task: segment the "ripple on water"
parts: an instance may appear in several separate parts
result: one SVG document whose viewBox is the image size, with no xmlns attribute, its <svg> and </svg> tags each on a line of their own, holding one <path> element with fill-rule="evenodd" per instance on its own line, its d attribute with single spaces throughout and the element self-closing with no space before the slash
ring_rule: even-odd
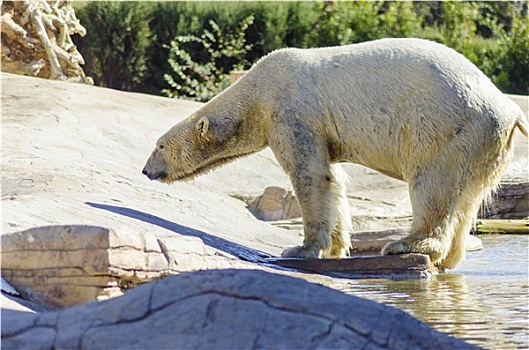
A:
<svg viewBox="0 0 529 350">
<path fill-rule="evenodd" d="M 523 235 L 481 235 L 485 249 L 481 251 L 468 253 L 467 258 L 455 269 L 447 273 L 435 276 L 427 280 L 343 280 L 340 289 L 349 294 L 373 300 L 397 307 L 404 310 L 442 332 L 448 333 L 474 344 L 491 349 L 503 349 L 510 348 L 525 349 L 529 348 L 529 236 Z"/>
</svg>

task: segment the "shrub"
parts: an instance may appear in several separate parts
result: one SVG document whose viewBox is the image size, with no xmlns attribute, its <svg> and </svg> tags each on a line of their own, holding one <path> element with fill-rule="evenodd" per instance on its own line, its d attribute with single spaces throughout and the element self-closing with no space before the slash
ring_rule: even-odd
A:
<svg viewBox="0 0 529 350">
<path fill-rule="evenodd" d="M 251 46 L 241 58 L 247 66 L 273 50 L 283 47 L 317 47 L 348 44 L 387 37 L 422 37 L 446 44 L 460 52 L 472 61 L 504 91 L 528 94 L 528 46 L 527 2 L 467 2 L 355 1 L 345 2 L 335 1 L 301 2 L 287 1 L 274 3 L 264 2 L 99 2 L 73 2 L 77 15 L 87 30 L 87 37 L 74 39 L 87 63 L 84 67 L 86 74 L 94 77 L 97 84 L 132 91 L 139 91 L 160 94 L 162 90 L 177 91 L 163 78 L 168 74 L 173 77 L 174 82 L 182 86 L 187 83 L 176 74 L 170 63 L 169 58 L 188 66 L 195 63 L 184 62 L 171 52 L 170 42 L 185 36 L 200 38 L 206 31 L 215 32 L 210 21 L 215 23 L 221 32 L 234 33 L 244 19 L 253 16 L 252 30 L 247 30 L 244 35 L 245 45 Z M 210 59 L 212 52 L 207 52 L 201 43 L 190 41 L 179 46 L 190 54 L 193 62 L 203 65 Z M 222 74 L 210 69 L 213 75 L 219 77 L 230 69 L 230 59 L 225 51 L 214 61 L 221 66 Z M 196 72 L 186 70 L 192 82 L 212 84 L 209 80 L 199 80 Z"/>
<path fill-rule="evenodd" d="M 320 13 L 315 25 L 316 29 L 311 36 L 310 46 L 318 46 L 341 45 L 360 42 L 388 37 L 406 37 L 417 36 L 421 29 L 422 19 L 417 12 L 412 2 L 405 2 L 356 1 L 352 2 L 334 2 L 318 3 L 314 9 Z"/>
<path fill-rule="evenodd" d="M 85 69 L 98 85 L 123 90 L 134 91 L 141 85 L 147 69 L 146 60 L 146 51 L 150 44 L 149 39 L 149 27 L 150 13 L 146 4 L 137 2 L 120 2 L 111 1 L 107 2 L 89 2 L 78 10 L 78 15 L 87 31 L 86 37 L 75 42 L 86 61 Z"/>
<path fill-rule="evenodd" d="M 229 70 L 241 70 L 249 67 L 249 63 L 245 58 L 252 46 L 246 43 L 245 32 L 253 22 L 253 16 L 249 16 L 243 20 L 233 33 L 224 33 L 215 21 L 211 20 L 209 22 L 211 29 L 205 29 L 201 36 L 179 36 L 170 43 L 169 63 L 174 74 L 165 74 L 164 78 L 171 88 L 162 90 L 165 95 L 171 97 L 178 97 L 206 102 L 229 86 L 230 81 Z"/>
<path fill-rule="evenodd" d="M 501 64 L 505 75 L 500 82 L 505 85 L 505 90 L 512 93 L 529 94 L 529 19 L 526 15 L 513 16 L 512 28 L 511 32 L 506 34 L 504 39 L 501 43 L 501 48 L 505 53 L 501 58 Z"/>
<path fill-rule="evenodd" d="M 464 55 L 470 60 L 476 63 L 477 59 L 476 55 L 473 49 L 472 43 L 475 37 L 476 29 L 476 24 L 475 22 L 478 16 L 478 7 L 476 3 L 472 2 L 460 2 L 449 1 L 443 2 L 444 8 L 444 19 L 442 27 L 443 41 L 444 44 L 458 51 Z"/>
</svg>

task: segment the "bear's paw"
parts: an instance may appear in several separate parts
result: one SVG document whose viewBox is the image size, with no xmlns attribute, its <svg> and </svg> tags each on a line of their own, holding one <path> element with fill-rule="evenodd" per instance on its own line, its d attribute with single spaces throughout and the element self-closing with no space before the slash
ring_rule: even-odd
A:
<svg viewBox="0 0 529 350">
<path fill-rule="evenodd" d="M 384 255 L 403 254 L 414 253 L 426 254 L 430 256 L 432 263 L 437 263 L 447 255 L 448 250 L 440 239 L 430 237 L 422 239 L 417 239 L 412 237 L 408 237 L 397 241 L 386 244 L 382 250 L 381 254 Z"/>
<path fill-rule="evenodd" d="M 321 248 L 314 246 L 308 246 L 302 245 L 304 246 L 299 246 L 288 248 L 283 251 L 281 255 L 284 258 L 323 258 L 323 252 Z"/>
</svg>

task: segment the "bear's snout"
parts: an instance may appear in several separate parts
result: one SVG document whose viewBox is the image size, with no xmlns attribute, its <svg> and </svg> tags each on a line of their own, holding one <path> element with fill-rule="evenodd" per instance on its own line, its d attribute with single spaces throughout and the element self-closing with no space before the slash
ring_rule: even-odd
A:
<svg viewBox="0 0 529 350">
<path fill-rule="evenodd" d="M 168 176 L 167 172 L 163 171 L 154 173 L 149 172 L 146 168 L 146 167 L 142 170 L 142 174 L 146 175 L 150 180 L 159 180 L 164 178 Z"/>
</svg>

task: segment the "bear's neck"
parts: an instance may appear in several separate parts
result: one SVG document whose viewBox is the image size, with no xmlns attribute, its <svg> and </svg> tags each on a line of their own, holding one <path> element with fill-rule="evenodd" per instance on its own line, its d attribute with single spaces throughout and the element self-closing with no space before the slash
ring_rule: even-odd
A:
<svg viewBox="0 0 529 350">
<path fill-rule="evenodd" d="M 234 151 L 238 154 L 245 155 L 257 152 L 268 146 L 268 123 L 269 119 L 265 112 L 265 108 L 261 108 L 255 93 L 239 81 L 209 102 L 207 107 L 211 110 L 211 115 L 220 116 L 232 120 L 234 124 L 241 123 L 236 136 L 237 140 L 237 145 Z M 243 83 L 245 79 L 241 79 Z"/>
</svg>

